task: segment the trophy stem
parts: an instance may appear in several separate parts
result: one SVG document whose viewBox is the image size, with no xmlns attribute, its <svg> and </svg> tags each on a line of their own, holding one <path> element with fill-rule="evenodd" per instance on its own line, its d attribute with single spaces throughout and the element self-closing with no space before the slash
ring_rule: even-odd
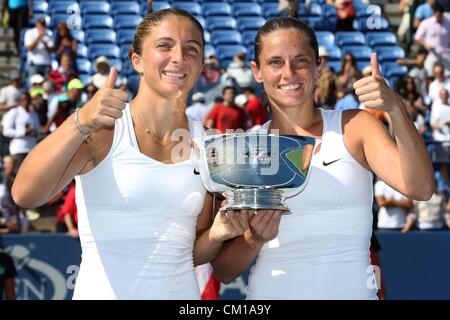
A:
<svg viewBox="0 0 450 320">
<path fill-rule="evenodd" d="M 282 210 L 288 210 L 287 206 L 283 204 L 284 197 L 283 194 L 283 190 L 279 189 L 263 188 L 253 188 L 249 189 L 234 189 L 224 192 L 227 202 L 220 210 L 238 210 L 247 209 L 254 210 L 259 209 Z"/>
</svg>

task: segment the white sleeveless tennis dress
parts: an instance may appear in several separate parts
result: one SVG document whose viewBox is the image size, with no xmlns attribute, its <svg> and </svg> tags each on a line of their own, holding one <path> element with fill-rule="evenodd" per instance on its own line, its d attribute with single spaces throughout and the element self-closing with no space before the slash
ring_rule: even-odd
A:
<svg viewBox="0 0 450 320">
<path fill-rule="evenodd" d="M 252 268 L 247 289 L 247 299 L 377 299 L 373 272 L 371 267 L 369 249 L 372 230 L 372 204 L 373 198 L 372 173 L 364 168 L 353 158 L 344 145 L 342 130 L 342 111 L 329 111 L 321 110 L 324 125 L 321 149 L 313 158 L 309 182 L 303 192 L 286 201 L 293 214 L 282 216 L 278 237 L 264 245 L 257 258 L 256 265 Z M 267 130 L 270 123 L 266 123 L 261 130 Z"/>
<path fill-rule="evenodd" d="M 73 297 L 75 299 L 201 299 L 194 271 L 193 260 L 193 246 L 195 238 L 197 218 L 202 209 L 206 193 L 199 175 L 194 175 L 195 161 L 194 153 L 187 161 L 174 164 L 164 164 L 140 153 L 133 127 L 130 108 L 127 104 L 122 118 L 116 121 L 113 144 L 106 158 L 92 171 L 76 177 L 76 197 L 78 209 L 78 225 L 82 251 L 82 260 Z M 191 134 L 198 125 L 190 118 L 189 123 Z"/>
</svg>

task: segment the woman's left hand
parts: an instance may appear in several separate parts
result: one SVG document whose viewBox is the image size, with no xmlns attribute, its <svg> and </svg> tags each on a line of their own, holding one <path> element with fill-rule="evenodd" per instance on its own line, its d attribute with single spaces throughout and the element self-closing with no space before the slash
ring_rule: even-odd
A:
<svg viewBox="0 0 450 320">
<path fill-rule="evenodd" d="M 249 214 L 248 210 L 242 210 L 238 211 L 219 211 L 216 215 L 212 226 L 209 233 L 209 237 L 210 241 L 217 242 L 222 242 L 232 238 L 234 238 L 243 234 L 245 230 L 249 228 Z"/>
<path fill-rule="evenodd" d="M 366 108 L 376 109 L 388 112 L 397 110 L 404 107 L 401 97 L 388 87 L 382 76 L 377 59 L 377 53 L 372 53 L 371 60 L 372 76 L 363 78 L 355 82 L 353 86 L 358 99 L 363 103 Z"/>
</svg>

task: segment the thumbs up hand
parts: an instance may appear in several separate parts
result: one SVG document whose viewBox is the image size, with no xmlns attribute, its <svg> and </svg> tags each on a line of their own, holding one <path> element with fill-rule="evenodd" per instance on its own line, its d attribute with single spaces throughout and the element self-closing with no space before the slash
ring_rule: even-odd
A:
<svg viewBox="0 0 450 320">
<path fill-rule="evenodd" d="M 112 127 L 117 119 L 121 118 L 123 113 L 122 112 L 128 102 L 128 95 L 125 91 L 113 88 L 117 78 L 117 71 L 113 66 L 105 83 L 101 89 L 97 91 L 93 97 L 80 109 L 78 116 L 79 123 L 82 129 L 86 132 L 90 132 L 95 129 L 105 126 Z"/>
<path fill-rule="evenodd" d="M 393 111 L 394 109 L 403 105 L 401 98 L 393 91 L 387 85 L 382 76 L 378 63 L 376 53 L 372 53 L 371 60 L 372 75 L 359 80 L 354 83 L 353 87 L 360 102 L 362 102 L 366 108 L 378 109 L 386 112 Z"/>
</svg>

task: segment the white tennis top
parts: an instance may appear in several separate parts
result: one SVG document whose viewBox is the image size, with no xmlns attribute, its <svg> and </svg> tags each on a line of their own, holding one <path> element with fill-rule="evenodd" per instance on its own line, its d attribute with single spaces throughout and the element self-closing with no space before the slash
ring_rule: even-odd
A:
<svg viewBox="0 0 450 320">
<path fill-rule="evenodd" d="M 73 297 L 75 299 L 201 299 L 194 271 L 193 260 L 193 246 L 195 238 L 197 218 L 203 206 L 206 193 L 199 175 L 194 175 L 195 159 L 192 151 L 190 160 L 173 164 L 165 164 L 152 159 L 140 152 L 133 127 L 129 104 L 127 105 L 122 118 L 116 120 L 112 147 L 104 160 L 92 171 L 76 177 L 76 196 L 78 211 L 78 225 L 82 251 L 82 260 Z M 197 126 L 193 120 L 189 119 L 191 135 Z"/>
<path fill-rule="evenodd" d="M 372 230 L 372 204 L 373 198 L 372 173 L 361 166 L 351 155 L 345 147 L 342 134 L 342 111 L 329 111 L 321 110 L 324 124 L 321 149 L 313 158 L 309 181 L 303 192 L 286 201 L 293 214 L 282 216 L 277 238 L 265 244 L 259 254 L 255 265 L 251 270 L 247 292 L 247 299 L 377 299 L 374 274 L 371 267 L 369 249 Z M 267 130 L 270 123 L 266 123 L 261 130 Z"/>
</svg>

